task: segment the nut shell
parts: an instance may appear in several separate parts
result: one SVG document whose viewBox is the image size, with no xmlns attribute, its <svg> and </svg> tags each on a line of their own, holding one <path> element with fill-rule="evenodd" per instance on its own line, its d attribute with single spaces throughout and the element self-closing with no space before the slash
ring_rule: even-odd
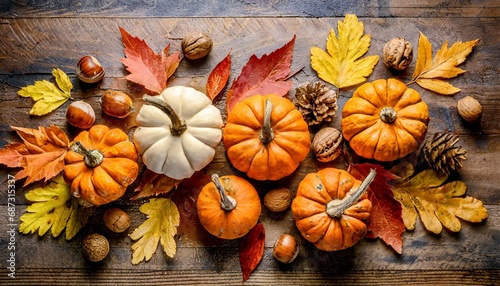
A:
<svg viewBox="0 0 500 286">
<path fill-rule="evenodd" d="M 77 77 L 82 81 L 86 83 L 95 83 L 103 79 L 105 72 L 102 66 L 96 58 L 92 56 L 83 56 L 77 64 L 76 73 Z"/>
<path fill-rule="evenodd" d="M 95 114 L 94 110 L 91 105 L 83 101 L 75 101 L 69 105 L 66 111 L 66 121 L 71 125 L 78 128 L 83 129 L 88 129 L 94 125 L 95 119 Z"/>
<path fill-rule="evenodd" d="M 277 240 L 274 245 L 273 250 L 273 256 L 279 261 L 286 264 L 293 262 L 298 255 L 299 251 L 299 246 L 294 236 L 287 234 L 282 234 Z"/>
<path fill-rule="evenodd" d="M 110 116 L 118 118 L 124 118 L 128 116 L 133 110 L 133 102 L 131 98 L 125 93 L 118 91 L 110 90 L 103 93 L 100 99 L 101 108 L 104 113 Z"/>
<path fill-rule="evenodd" d="M 104 224 L 112 231 L 116 233 L 121 233 L 128 229 L 130 225 L 130 218 L 128 214 L 123 210 L 118 208 L 112 208 L 107 210 L 106 210 L 103 217 Z"/>
<path fill-rule="evenodd" d="M 279 188 L 269 191 L 264 197 L 264 204 L 269 211 L 276 212 L 281 212 L 287 210 L 290 206 L 293 199 L 293 195 L 290 189 L 284 188 Z"/>
<path fill-rule="evenodd" d="M 466 121 L 470 123 L 476 122 L 477 121 L 481 118 L 482 114 L 482 107 L 480 103 L 474 98 L 470 96 L 466 96 L 458 101 L 457 106 L 458 112 L 461 117 Z"/>
<path fill-rule="evenodd" d="M 89 260 L 93 262 L 98 262 L 104 260 L 109 252 L 109 244 L 107 239 L 103 236 L 97 233 L 93 233 L 86 236 L 83 241 L 83 250 L 85 257 Z"/>
<path fill-rule="evenodd" d="M 384 45 L 383 52 L 383 57 L 385 65 L 390 68 L 397 70 L 403 70 L 407 68 L 411 64 L 413 56 L 413 51 L 411 43 L 404 39 L 405 38 L 394 38 L 390 40 Z"/>
<path fill-rule="evenodd" d="M 313 152 L 317 160 L 321 162 L 330 162 L 336 159 L 341 153 L 342 149 L 341 145 L 342 141 L 342 135 L 340 131 L 332 127 L 325 127 L 320 130 L 314 137 L 312 142 L 312 146 Z"/>
<path fill-rule="evenodd" d="M 189 59 L 194 60 L 202 58 L 208 55 L 213 47 L 213 43 L 211 38 L 207 34 L 200 32 L 196 32 L 198 33 L 193 33 L 183 38 L 181 45 L 185 57 Z"/>
</svg>

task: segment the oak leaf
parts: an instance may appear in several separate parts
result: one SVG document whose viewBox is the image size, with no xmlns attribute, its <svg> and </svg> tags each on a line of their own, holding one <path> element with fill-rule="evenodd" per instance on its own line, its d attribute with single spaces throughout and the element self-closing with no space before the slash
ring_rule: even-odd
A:
<svg viewBox="0 0 500 286">
<path fill-rule="evenodd" d="M 222 90 L 226 85 L 230 75 L 231 63 L 231 58 L 229 53 L 221 62 L 219 62 L 209 75 L 206 86 L 207 95 L 212 101 L 219 95 Z"/>
<path fill-rule="evenodd" d="M 27 86 L 18 91 L 18 95 L 24 97 L 31 97 L 35 102 L 35 103 L 29 113 L 32 115 L 36 115 L 41 116 L 49 113 L 56 109 L 66 102 L 71 96 L 71 90 L 73 86 L 69 78 L 62 70 L 56 68 L 51 72 L 56 81 L 57 86 L 53 83 L 46 80 L 37 81 L 32 85 Z"/>
<path fill-rule="evenodd" d="M 344 22 L 338 21 L 338 38 L 333 28 L 330 31 L 326 45 L 326 51 L 316 47 L 311 47 L 311 65 L 321 79 L 335 86 L 339 89 L 350 87 L 366 81 L 366 79 L 372 72 L 379 59 L 377 55 L 368 56 L 364 58 L 360 59 L 368 50 L 370 46 L 371 36 L 368 34 L 364 34 L 364 26 L 362 22 L 359 22 L 357 16 L 352 14 L 346 14 Z"/>
<path fill-rule="evenodd" d="M 260 94 L 275 94 L 279 96 L 285 96 L 292 87 L 293 83 L 287 80 L 290 70 L 293 52 L 296 35 L 290 41 L 280 48 L 268 54 L 264 54 L 260 59 L 256 55 L 252 55 L 249 60 L 243 68 L 240 74 L 232 84 L 226 99 L 227 109 L 230 110 L 240 101 L 253 95 Z"/>
<path fill-rule="evenodd" d="M 153 196 L 157 196 L 161 194 L 165 194 L 171 191 L 177 187 L 181 181 L 169 177 L 162 174 L 158 174 L 148 169 L 146 169 L 138 186 L 135 188 L 135 192 L 139 192 L 132 198 L 134 200 Z"/>
<path fill-rule="evenodd" d="M 78 231 L 82 228 L 87 220 L 81 220 L 78 215 L 80 207 L 77 199 L 72 196 L 70 192 L 70 188 L 64 181 L 62 175 L 59 175 L 46 186 L 31 190 L 25 195 L 26 199 L 33 203 L 26 208 L 26 213 L 20 217 L 20 222 L 19 231 L 24 234 L 34 233 L 38 231 L 38 235 L 42 236 L 50 229 L 53 237 L 58 237 L 66 227 L 66 239 L 69 240 L 75 236 Z"/>
<path fill-rule="evenodd" d="M 263 223 L 258 223 L 252 228 L 248 234 L 246 234 L 240 242 L 239 251 L 239 256 L 240 264 L 243 276 L 243 282 L 247 280 L 250 275 L 260 262 L 262 258 L 264 253 L 265 239 L 265 231 Z"/>
<path fill-rule="evenodd" d="M 467 56 L 472 52 L 473 47 L 479 43 L 479 39 L 466 42 L 456 42 L 449 49 L 447 40 L 432 59 L 432 45 L 426 36 L 421 31 L 418 46 L 418 54 L 415 69 L 411 81 L 407 84 L 416 83 L 423 88 L 445 95 L 452 95 L 460 91 L 460 89 L 443 80 L 455 77 L 467 71 L 456 67 L 465 61 Z"/>
<path fill-rule="evenodd" d="M 54 125 L 47 127 L 40 127 L 36 129 L 17 127 L 12 127 L 22 139 L 23 143 L 10 143 L 0 150 L 0 163 L 12 168 L 24 168 L 15 175 L 17 180 L 27 177 L 24 186 L 37 181 L 44 179 L 45 182 L 56 176 L 64 167 L 64 157 L 67 151 L 69 143 L 68 137 L 61 129 Z"/>
<path fill-rule="evenodd" d="M 428 231 L 438 234 L 442 231 L 443 226 L 453 232 L 458 232 L 461 228 L 461 224 L 459 218 L 471 222 L 480 222 L 488 217 L 487 211 L 480 200 L 469 196 L 464 196 L 466 192 L 466 184 L 461 181 L 455 181 L 449 182 L 443 185 L 447 179 L 446 175 L 439 174 L 433 170 L 424 170 L 410 179 L 394 186 L 395 197 L 401 204 L 403 208 L 402 215 L 406 229 L 410 230 L 414 230 L 418 214 L 424 226 Z"/>
<path fill-rule="evenodd" d="M 132 257 L 132 264 L 137 264 L 144 260 L 148 262 L 156 251 L 159 242 L 160 242 L 166 255 L 172 259 L 176 252 L 176 242 L 174 238 L 177 232 L 177 227 L 179 224 L 179 213 L 176 205 L 168 198 L 153 198 L 139 208 L 140 212 L 147 215 L 147 219 L 129 235 L 132 240 L 137 240 L 131 247 L 133 252 Z"/>
<path fill-rule="evenodd" d="M 130 72 L 125 78 L 130 81 L 141 85 L 153 94 L 160 94 L 167 86 L 167 81 L 177 68 L 181 60 L 179 51 L 172 54 L 173 55 L 168 55 L 170 45 L 167 45 L 158 55 L 153 51 L 144 40 L 138 38 L 131 35 L 125 30 L 123 28 L 119 27 L 120 32 L 122 36 L 122 42 L 125 48 L 124 50 L 125 58 L 121 58 L 122 63 L 126 66 L 127 71 Z"/>
</svg>

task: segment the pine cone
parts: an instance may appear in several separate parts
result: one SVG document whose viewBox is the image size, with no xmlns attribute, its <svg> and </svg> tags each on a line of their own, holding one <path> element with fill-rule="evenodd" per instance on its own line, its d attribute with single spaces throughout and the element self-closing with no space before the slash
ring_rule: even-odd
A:
<svg viewBox="0 0 500 286">
<path fill-rule="evenodd" d="M 458 171 L 462 166 L 461 160 L 467 160 L 466 155 L 467 151 L 462 149 L 461 146 L 454 146 L 459 139 L 457 135 L 450 133 L 435 133 L 432 139 L 426 141 L 422 149 L 425 161 L 428 163 L 431 168 L 445 175 L 449 175 L 451 171 Z"/>
<path fill-rule="evenodd" d="M 307 82 L 298 86 L 296 90 L 294 103 L 303 116 L 306 121 L 310 125 L 320 124 L 323 121 L 330 122 L 335 114 L 337 109 L 337 95 L 334 90 L 330 90 L 321 82 L 315 82 L 313 85 Z"/>
</svg>

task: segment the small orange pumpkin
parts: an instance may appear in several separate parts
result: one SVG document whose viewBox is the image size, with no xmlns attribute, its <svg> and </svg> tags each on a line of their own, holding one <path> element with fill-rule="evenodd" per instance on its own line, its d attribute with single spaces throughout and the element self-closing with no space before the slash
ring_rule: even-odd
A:
<svg viewBox="0 0 500 286">
<path fill-rule="evenodd" d="M 351 247 L 364 237 L 367 232 L 367 227 L 366 223 L 369 219 L 372 205 L 368 199 L 365 191 L 376 175 L 373 169 L 363 182 L 357 180 L 346 171 L 333 168 L 326 168 L 316 173 L 310 173 L 301 181 L 291 207 L 296 226 L 304 238 L 312 243 L 319 249 L 326 251 L 335 251 Z"/>
<path fill-rule="evenodd" d="M 381 161 L 392 161 L 405 156 L 416 150 L 425 138 L 429 117 L 428 107 L 416 90 L 409 88 L 399 80 L 393 79 L 380 79 L 363 85 L 356 89 L 352 97 L 346 103 L 343 108 L 341 125 L 344 138 L 349 141 L 351 148 L 359 155 L 365 158 Z"/>
<path fill-rule="evenodd" d="M 212 177 L 212 181 L 203 187 L 197 200 L 197 208 L 199 219 L 202 225 L 207 231 L 213 235 L 223 239 L 235 239 L 243 236 L 249 232 L 257 223 L 261 213 L 261 205 L 259 196 L 255 188 L 249 182 L 242 178 L 237 176 L 231 175 L 219 177 L 216 173 Z"/>
<path fill-rule="evenodd" d="M 138 157 L 136 149 L 132 142 L 128 141 L 128 135 L 118 128 L 112 129 L 104 125 L 96 125 L 87 131 L 83 131 L 77 135 L 71 145 L 70 149 L 65 156 L 65 166 L 63 170 L 63 175 L 66 182 L 70 185 L 73 196 L 83 199 L 84 202 L 97 206 L 109 203 L 118 199 L 125 193 L 127 186 L 134 182 L 138 174 L 138 166 L 137 161 Z"/>
<path fill-rule="evenodd" d="M 227 121 L 223 134 L 223 140 L 229 159 L 235 168 L 246 173 L 251 178 L 259 180 L 277 180 L 291 174 L 307 156 L 311 143 L 307 124 L 301 114 L 290 100 L 271 94 L 269 95 L 254 95 L 236 104 L 229 113 Z"/>
</svg>

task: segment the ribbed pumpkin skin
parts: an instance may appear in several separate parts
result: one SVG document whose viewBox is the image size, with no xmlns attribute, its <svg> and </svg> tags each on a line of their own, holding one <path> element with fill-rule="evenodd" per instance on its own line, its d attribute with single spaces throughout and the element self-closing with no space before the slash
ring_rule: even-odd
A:
<svg viewBox="0 0 500 286">
<path fill-rule="evenodd" d="M 254 95 L 236 104 L 230 112 L 223 133 L 223 140 L 229 159 L 235 168 L 246 173 L 249 177 L 259 180 L 277 180 L 291 174 L 307 156 L 311 143 L 307 124 L 300 113 L 291 101 L 285 98 L 270 94 L 271 95 Z M 266 100 L 272 102 L 271 126 L 274 131 L 274 140 L 267 144 L 263 144 L 259 137 L 263 126 L 265 105 Z"/>
<path fill-rule="evenodd" d="M 304 238 L 312 243 L 319 249 L 326 251 L 335 251 L 351 247 L 364 237 L 367 232 L 367 227 L 366 223 L 369 219 L 372 205 L 368 199 L 366 192 L 361 196 L 359 200 L 346 210 L 340 218 L 332 218 L 326 214 L 326 207 L 329 202 L 335 199 L 343 199 L 347 193 L 356 189 L 361 183 L 346 171 L 333 168 L 326 168 L 316 173 L 310 173 L 301 181 L 298 187 L 296 196 L 293 201 L 291 207 L 296 226 Z"/>
<path fill-rule="evenodd" d="M 363 85 L 356 89 L 352 97 L 346 103 L 343 108 L 341 125 L 344 138 L 349 141 L 351 148 L 359 155 L 365 158 L 381 161 L 392 161 L 403 157 L 416 150 L 425 138 L 429 117 L 428 107 L 416 90 L 409 88 L 399 80 L 393 79 L 380 79 Z M 392 107 L 397 116 L 394 122 L 390 123 L 384 122 L 379 115 L 384 107 Z"/>
<path fill-rule="evenodd" d="M 79 141 L 87 150 L 98 150 L 102 152 L 104 158 L 99 166 L 92 168 L 87 167 L 84 162 L 84 156 L 74 151 L 68 151 L 65 156 L 65 166 L 63 170 L 63 175 L 66 182 L 70 185 L 73 196 L 83 199 L 96 206 L 102 205 L 116 200 L 123 196 L 128 186 L 133 183 L 138 175 L 139 168 L 137 163 L 138 155 L 134 144 L 128 140 L 128 135 L 119 129 L 112 129 L 103 125 L 95 125 L 90 130 L 81 132 L 74 138 L 74 142 Z"/>
<path fill-rule="evenodd" d="M 235 239 L 243 236 L 249 232 L 257 223 L 261 213 L 261 205 L 259 195 L 253 186 L 246 180 L 237 176 L 231 175 L 219 177 L 221 182 L 227 194 L 235 199 L 237 203 L 236 208 L 230 211 L 226 211 L 221 208 L 220 201 L 220 196 L 215 184 L 211 182 L 204 186 L 201 191 L 197 200 L 197 209 L 199 218 L 201 223 L 206 230 L 213 235 L 223 239 Z"/>
</svg>

